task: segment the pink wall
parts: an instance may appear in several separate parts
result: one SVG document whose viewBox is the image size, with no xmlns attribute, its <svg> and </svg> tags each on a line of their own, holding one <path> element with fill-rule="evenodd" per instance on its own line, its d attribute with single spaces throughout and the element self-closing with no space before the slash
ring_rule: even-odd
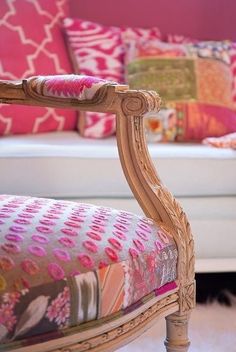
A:
<svg viewBox="0 0 236 352">
<path fill-rule="evenodd" d="M 236 0 L 71 0 L 71 15 L 109 25 L 125 25 L 151 27 L 155 25 L 159 27 L 164 35 L 170 33 L 181 34 L 195 38 L 204 40 L 213 39 L 217 40 L 228 39 L 236 40 Z"/>
</svg>

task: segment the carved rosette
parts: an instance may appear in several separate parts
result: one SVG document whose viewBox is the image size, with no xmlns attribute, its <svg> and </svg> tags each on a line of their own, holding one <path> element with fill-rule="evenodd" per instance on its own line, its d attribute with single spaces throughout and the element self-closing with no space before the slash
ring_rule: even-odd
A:
<svg viewBox="0 0 236 352">
<path fill-rule="evenodd" d="M 192 284 L 182 287 L 180 291 L 180 302 L 181 312 L 183 312 L 183 313 L 193 309 L 194 308 L 196 304 L 195 302 L 196 302 L 195 298 L 196 292 L 195 282 L 192 283 Z"/>
</svg>

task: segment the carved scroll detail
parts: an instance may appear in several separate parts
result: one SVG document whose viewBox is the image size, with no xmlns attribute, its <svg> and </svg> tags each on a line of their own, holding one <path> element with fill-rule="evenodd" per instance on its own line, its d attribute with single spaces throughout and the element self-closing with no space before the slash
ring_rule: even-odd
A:
<svg viewBox="0 0 236 352">
<path fill-rule="evenodd" d="M 160 108 L 160 104 L 161 100 L 159 96 L 156 92 L 152 91 L 143 91 L 139 90 L 141 91 L 126 91 L 121 103 L 121 108 L 123 112 L 126 116 L 137 116 L 142 115 L 150 111 L 157 112 Z"/>
</svg>

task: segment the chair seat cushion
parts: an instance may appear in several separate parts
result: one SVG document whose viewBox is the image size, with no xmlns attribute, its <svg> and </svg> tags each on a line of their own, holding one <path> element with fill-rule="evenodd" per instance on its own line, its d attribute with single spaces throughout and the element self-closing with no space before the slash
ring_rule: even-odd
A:
<svg viewBox="0 0 236 352">
<path fill-rule="evenodd" d="M 177 248 L 171 234 L 161 224 L 157 225 L 150 219 L 114 209 L 66 201 L 28 197 L 1 195 L 0 200 L 0 342 L 4 343 L 33 336 L 41 333 L 52 332 L 92 320 L 99 319 L 120 311 L 124 313 L 131 305 L 176 279 Z"/>
</svg>

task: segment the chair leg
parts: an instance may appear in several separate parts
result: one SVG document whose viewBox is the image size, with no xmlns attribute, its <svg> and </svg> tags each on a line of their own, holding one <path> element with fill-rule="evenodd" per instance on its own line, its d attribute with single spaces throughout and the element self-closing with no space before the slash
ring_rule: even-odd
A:
<svg viewBox="0 0 236 352">
<path fill-rule="evenodd" d="M 190 313 L 191 312 L 187 312 L 187 313 L 179 315 L 178 313 L 172 314 L 166 317 L 166 322 L 167 336 L 165 341 L 166 351 L 169 352 L 187 352 L 190 344 L 190 342 L 188 338 L 188 324 Z"/>
</svg>

